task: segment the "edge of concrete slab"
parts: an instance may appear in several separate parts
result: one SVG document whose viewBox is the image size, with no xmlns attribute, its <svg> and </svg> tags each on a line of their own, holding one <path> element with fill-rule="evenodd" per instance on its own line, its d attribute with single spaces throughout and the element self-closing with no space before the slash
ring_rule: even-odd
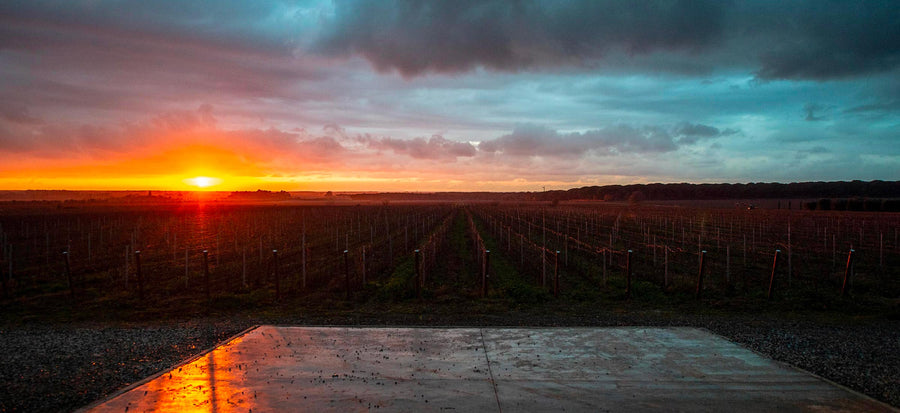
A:
<svg viewBox="0 0 900 413">
<path fill-rule="evenodd" d="M 817 374 L 794 365 L 780 360 L 775 359 L 770 356 L 750 348 L 742 343 L 737 342 L 704 327 L 693 327 L 707 332 L 712 335 L 719 337 L 759 356 L 772 361 L 780 365 L 788 368 L 811 376 L 843 390 L 880 405 L 888 410 L 900 413 L 900 408 L 894 406 L 841 384 L 828 379 Z"/>
<path fill-rule="evenodd" d="M 75 412 L 80 413 L 89 411 L 146 383 L 151 381 L 176 368 L 187 365 L 204 356 L 219 347 L 247 334 L 252 331 L 260 327 L 260 325 L 254 325 L 246 329 L 223 340 L 216 343 L 211 347 L 205 349 L 200 352 L 165 369 L 120 389 L 101 399 L 75 410 Z"/>
</svg>

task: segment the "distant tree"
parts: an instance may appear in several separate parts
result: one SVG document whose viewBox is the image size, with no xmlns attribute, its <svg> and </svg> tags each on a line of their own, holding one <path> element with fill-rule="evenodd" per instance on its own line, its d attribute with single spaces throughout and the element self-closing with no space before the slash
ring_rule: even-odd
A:
<svg viewBox="0 0 900 413">
<path fill-rule="evenodd" d="M 864 209 L 867 211 L 882 211 L 882 199 L 868 198 L 864 200 Z"/>
<path fill-rule="evenodd" d="M 849 200 L 848 201 L 847 209 L 851 211 L 864 211 L 865 209 L 865 203 L 864 199 L 860 198 L 853 198 Z"/>
<path fill-rule="evenodd" d="M 882 210 L 889 212 L 900 212 L 900 199 L 885 199 L 882 203 Z"/>
<path fill-rule="evenodd" d="M 645 198 L 644 194 L 640 191 L 633 191 L 629 196 L 627 201 L 631 204 L 638 204 L 644 201 L 646 199 Z"/>
<path fill-rule="evenodd" d="M 842 199 L 837 199 L 833 200 L 832 204 L 834 210 L 843 211 L 847 210 L 848 206 L 848 200 L 846 199 L 840 198 Z"/>
</svg>

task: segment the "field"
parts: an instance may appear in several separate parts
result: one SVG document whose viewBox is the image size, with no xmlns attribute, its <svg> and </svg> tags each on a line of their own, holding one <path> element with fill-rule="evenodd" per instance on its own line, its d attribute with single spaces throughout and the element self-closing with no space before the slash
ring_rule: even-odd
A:
<svg viewBox="0 0 900 413">
<path fill-rule="evenodd" d="M 712 208 L 572 202 L 553 205 L 549 203 L 387 204 L 338 206 L 240 205 L 209 203 L 58 208 L 56 204 L 7 203 L 0 206 L 0 235 L 3 329 L 10 334 L 75 325 L 98 329 L 181 323 L 220 323 L 227 327 L 205 334 L 208 344 L 255 322 L 292 322 L 322 324 L 538 325 L 677 324 L 705 326 L 764 352 L 810 369 L 833 356 L 841 362 L 818 373 L 897 405 L 896 377 L 872 372 L 873 366 L 898 366 L 896 328 L 900 312 L 900 214 L 889 213 Z M 856 355 L 823 353 L 813 358 L 772 345 L 785 338 L 752 335 L 775 323 L 771 331 L 811 330 L 809 341 L 828 348 L 829 334 L 846 338 L 864 330 L 872 342 Z M 75 400 L 53 408 L 75 408 L 136 378 L 128 376 Z M 855 357 L 870 377 L 841 377 Z M 176 360 L 191 353 L 183 348 L 165 353 Z"/>
<path fill-rule="evenodd" d="M 66 314 L 96 316 L 85 310 L 93 308 L 109 318 L 128 319 L 167 309 L 171 315 L 188 315 L 233 309 L 262 308 L 293 300 L 397 301 L 418 297 L 430 302 L 487 297 L 528 304 L 552 299 L 575 302 L 604 300 L 669 301 L 699 300 L 709 305 L 740 308 L 771 305 L 795 307 L 866 306 L 895 312 L 900 289 L 900 248 L 898 242 L 899 214 L 871 213 L 687 208 L 674 206 L 499 204 L 462 205 L 266 206 L 199 204 L 172 206 L 54 208 L 6 207 L 0 219 L 0 247 L 5 312 L 38 317 L 50 310 L 76 304 L 81 311 Z"/>
</svg>

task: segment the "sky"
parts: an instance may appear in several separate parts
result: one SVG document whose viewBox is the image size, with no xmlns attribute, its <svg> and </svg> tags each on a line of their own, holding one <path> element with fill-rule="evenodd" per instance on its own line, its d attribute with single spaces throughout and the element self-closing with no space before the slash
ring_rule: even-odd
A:
<svg viewBox="0 0 900 413">
<path fill-rule="evenodd" d="M 7 0 L 0 2 L 0 189 L 196 189 L 196 182 L 214 183 L 209 190 L 457 191 L 534 191 L 597 185 L 661 182 L 779 182 L 900 179 L 900 1 L 524 1 L 242 1 Z"/>
</svg>

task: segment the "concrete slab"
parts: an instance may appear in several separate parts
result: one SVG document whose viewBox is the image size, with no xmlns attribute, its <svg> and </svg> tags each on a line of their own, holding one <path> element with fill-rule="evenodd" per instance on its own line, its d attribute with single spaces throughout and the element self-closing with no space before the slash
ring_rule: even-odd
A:
<svg viewBox="0 0 900 413">
<path fill-rule="evenodd" d="M 142 383 L 88 410 L 97 412 L 190 411 L 408 411 L 464 412 L 475 411 L 729 411 L 898 411 L 890 407 L 819 378 L 768 359 L 706 331 L 692 328 L 401 328 L 285 327 L 261 326 L 181 366 Z"/>
</svg>

